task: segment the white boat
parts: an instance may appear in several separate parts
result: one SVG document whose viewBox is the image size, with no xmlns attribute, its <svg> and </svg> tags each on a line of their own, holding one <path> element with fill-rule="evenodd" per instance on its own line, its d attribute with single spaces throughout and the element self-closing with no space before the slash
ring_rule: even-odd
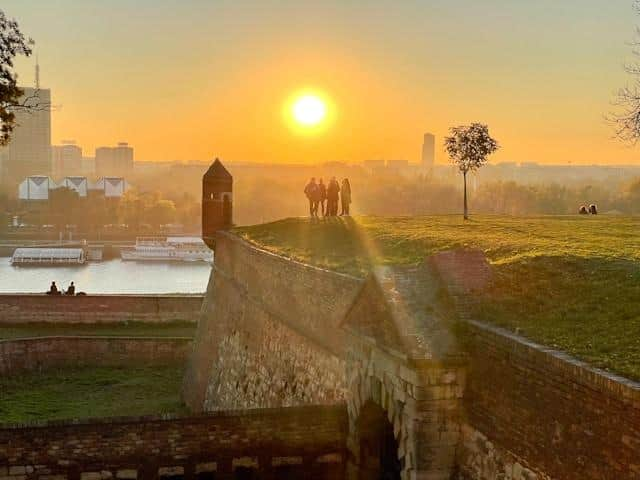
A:
<svg viewBox="0 0 640 480">
<path fill-rule="evenodd" d="M 213 262 L 213 253 L 200 237 L 180 237 L 176 236 L 164 237 L 156 237 L 137 237 L 135 246 L 121 249 L 121 257 L 123 260 L 146 261 L 170 261 L 193 262 Z"/>
<path fill-rule="evenodd" d="M 80 265 L 85 264 L 86 260 L 85 254 L 83 248 L 45 248 L 25 247 L 23 248 L 16 248 L 11 259 L 11 264 L 17 266 L 39 265 L 50 266 L 61 265 L 59 266 Z"/>
</svg>

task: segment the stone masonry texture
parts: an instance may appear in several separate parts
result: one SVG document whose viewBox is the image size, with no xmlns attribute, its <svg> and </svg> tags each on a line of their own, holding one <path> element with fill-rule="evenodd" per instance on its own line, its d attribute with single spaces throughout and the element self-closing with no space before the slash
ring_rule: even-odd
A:
<svg viewBox="0 0 640 480">
<path fill-rule="evenodd" d="M 179 475 L 186 479 L 204 479 L 213 478 L 225 480 L 236 478 L 243 466 L 252 468 L 259 478 L 274 479 L 297 473 L 296 478 L 338 480 L 343 478 L 347 416 L 344 404 L 330 407 L 317 407 L 225 412 L 189 417 L 152 417 L 113 419 L 101 421 L 65 423 L 61 422 L 32 426 L 0 426 L 0 477 L 4 480 L 78 480 L 135 479 L 148 480 Z"/>
<path fill-rule="evenodd" d="M 216 260 L 203 306 L 192 357 L 187 370 L 183 392 L 186 403 L 194 411 L 230 408 L 269 407 L 311 404 L 329 404 L 343 401 L 345 392 L 344 378 L 345 334 L 339 327 L 347 310 L 362 284 L 361 280 L 301 264 L 261 250 L 230 234 L 219 232 L 216 242 Z"/>
<path fill-rule="evenodd" d="M 202 305 L 203 295 L 114 295 L 54 296 L 35 294 L 0 294 L 0 324 L 43 323 L 53 322 L 64 323 L 105 323 L 131 321 L 156 323 L 176 321 L 191 321 L 196 322 Z"/>
<path fill-rule="evenodd" d="M 151 338 L 129 337 L 63 337 L 45 337 L 11 340 L 0 340 L 0 375 L 16 375 L 29 371 L 43 371 L 52 368 L 86 366 L 103 366 L 162 365 L 185 362 L 192 340 L 188 338 Z"/>
<path fill-rule="evenodd" d="M 464 440 L 460 450 L 460 469 L 466 479 L 483 480 L 498 478 L 526 479 L 589 480 L 640 479 L 640 385 L 592 368 L 565 355 L 521 339 L 501 330 L 473 322 L 468 325 L 468 373 L 464 404 L 466 413 Z"/>
</svg>

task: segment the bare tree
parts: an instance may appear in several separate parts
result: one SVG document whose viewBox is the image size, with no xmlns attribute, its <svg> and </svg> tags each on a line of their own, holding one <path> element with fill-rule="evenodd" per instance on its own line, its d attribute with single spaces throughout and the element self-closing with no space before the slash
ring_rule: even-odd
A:
<svg viewBox="0 0 640 480">
<path fill-rule="evenodd" d="M 458 168 L 463 175 L 464 181 L 464 219 L 468 220 L 467 183 L 467 173 L 478 169 L 487 161 L 487 157 L 499 148 L 498 142 L 489 135 L 488 126 L 480 123 L 471 123 L 473 124 L 454 127 L 450 128 L 450 135 L 445 138 L 445 148 L 451 160 Z"/>
<path fill-rule="evenodd" d="M 630 84 L 619 89 L 613 103 L 616 108 L 614 112 L 606 117 L 614 126 L 615 136 L 625 142 L 635 145 L 640 139 L 640 61 L 635 61 L 637 62 L 625 65 L 625 70 L 630 77 Z M 640 58 L 640 28 L 636 27 L 635 37 L 635 41 L 631 43 L 633 56 Z M 635 10 L 640 14 L 640 1 L 636 0 L 634 3 Z"/>
<path fill-rule="evenodd" d="M 39 92 L 37 87 L 33 94 L 25 96 L 23 91 L 17 84 L 18 78 L 14 68 L 14 61 L 17 56 L 23 55 L 29 57 L 32 53 L 33 40 L 25 38 L 16 21 L 8 18 L 4 12 L 0 9 L 0 146 L 6 145 L 9 141 L 16 124 L 16 111 L 27 111 L 42 110 L 50 108 L 50 103 L 39 101 Z"/>
</svg>

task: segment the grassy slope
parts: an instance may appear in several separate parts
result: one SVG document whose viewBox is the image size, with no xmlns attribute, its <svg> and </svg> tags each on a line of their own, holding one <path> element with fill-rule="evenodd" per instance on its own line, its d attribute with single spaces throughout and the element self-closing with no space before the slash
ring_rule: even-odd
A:
<svg viewBox="0 0 640 480">
<path fill-rule="evenodd" d="M 465 223 L 459 216 L 392 218 L 364 217 L 315 222 L 304 219 L 290 219 L 274 223 L 236 229 L 238 233 L 274 252 L 314 264 L 356 275 L 365 275 L 373 264 L 414 264 L 435 251 L 467 246 L 483 249 L 493 265 L 495 276 L 493 285 L 478 301 L 477 318 L 513 329 L 537 341 L 567 351 L 598 366 L 640 380 L 640 218 L 599 216 L 535 217 L 526 218 L 478 216 Z"/>
<path fill-rule="evenodd" d="M 180 400 L 180 389 L 183 367 L 179 366 L 158 367 L 98 368 L 92 367 L 62 370 L 53 372 L 28 374 L 20 377 L 0 378 L 0 390 L 2 397 L 0 404 L 0 423 L 19 423 L 40 420 L 55 420 L 77 418 L 143 415 L 171 412 L 176 413 L 184 412 L 185 408 Z"/>
<path fill-rule="evenodd" d="M 99 336 L 172 337 L 191 337 L 195 336 L 196 324 L 184 322 L 175 322 L 163 324 L 152 324 L 136 322 L 119 324 L 95 324 L 91 325 L 81 324 L 52 324 L 42 323 L 28 324 L 0 325 L 0 340 L 21 338 L 62 335 L 71 336 L 84 336 L 88 335 Z"/>
<path fill-rule="evenodd" d="M 0 423 L 21 423 L 30 421 L 98 417 L 131 416 L 163 413 L 167 412 L 178 413 L 184 412 L 185 408 L 180 401 L 180 390 L 183 371 L 183 367 L 179 365 L 166 367 L 96 368 L 83 368 L 53 372 L 42 374 L 35 373 L 13 378 L 0 378 Z"/>
</svg>

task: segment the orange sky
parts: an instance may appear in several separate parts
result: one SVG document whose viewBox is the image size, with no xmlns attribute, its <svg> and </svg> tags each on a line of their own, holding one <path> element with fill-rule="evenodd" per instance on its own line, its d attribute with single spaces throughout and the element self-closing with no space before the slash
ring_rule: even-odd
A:
<svg viewBox="0 0 640 480">
<path fill-rule="evenodd" d="M 449 126 L 475 121 L 486 122 L 502 147 L 492 161 L 536 161 L 542 163 L 637 163 L 638 152 L 613 140 L 611 127 L 604 121 L 614 91 L 627 81 L 622 69 L 636 20 L 630 6 L 597 0 L 524 2 L 507 0 L 449 2 L 445 1 L 297 2 L 294 6 L 273 0 L 237 1 L 172 0 L 140 1 L 5 0 L 3 8 L 9 16 L 17 18 L 25 32 L 36 40 L 44 86 L 52 88 L 53 102 L 62 106 L 53 115 L 53 142 L 74 138 L 89 156 L 97 146 L 127 141 L 134 146 L 137 160 L 205 160 L 217 156 L 231 160 L 278 162 L 359 161 L 369 158 L 400 158 L 419 161 L 422 134 L 428 130 L 438 136 L 437 162 L 446 161 L 440 143 Z M 332 123 L 318 135 L 300 135 L 282 120 L 282 106 L 293 93 L 304 88 L 317 89 L 332 99 Z M 33 83 L 33 60 L 17 64 L 24 85 Z"/>
</svg>

